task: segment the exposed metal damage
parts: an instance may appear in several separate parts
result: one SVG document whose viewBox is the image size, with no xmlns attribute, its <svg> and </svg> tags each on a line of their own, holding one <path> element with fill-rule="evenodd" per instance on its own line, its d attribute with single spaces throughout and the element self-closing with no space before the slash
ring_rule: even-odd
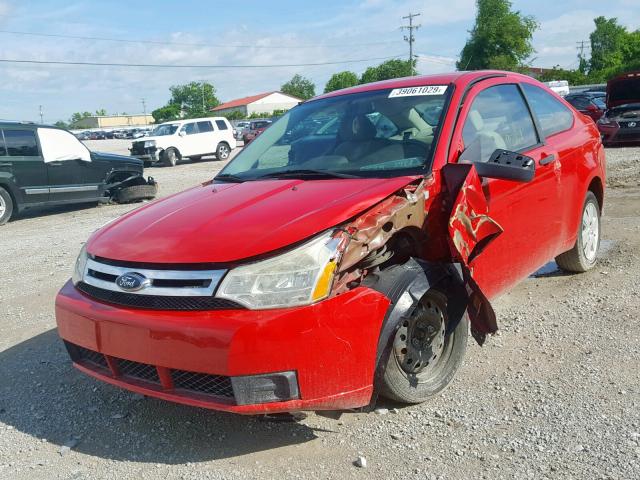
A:
<svg viewBox="0 0 640 480">
<path fill-rule="evenodd" d="M 481 181 L 472 164 L 450 164 L 441 171 L 448 195 L 445 207 L 450 213 L 447 226 L 450 249 L 450 264 L 462 273 L 458 281 L 463 283 L 466 299 L 457 294 L 454 300 L 465 304 L 471 323 L 471 333 L 481 346 L 488 335 L 498 330 L 494 311 L 489 301 L 473 278 L 473 266 L 475 260 L 492 240 L 502 233 L 502 228 L 489 216 L 487 200 L 482 190 Z M 410 184 L 384 200 L 348 224 L 339 234 L 343 252 L 337 277 L 333 287 L 333 294 L 339 294 L 362 282 L 365 277 L 390 260 L 398 252 L 389 247 L 389 243 L 398 232 L 412 231 L 421 236 L 423 241 L 428 241 L 425 231 L 428 209 L 429 191 L 424 180 L 417 184 Z"/>
</svg>

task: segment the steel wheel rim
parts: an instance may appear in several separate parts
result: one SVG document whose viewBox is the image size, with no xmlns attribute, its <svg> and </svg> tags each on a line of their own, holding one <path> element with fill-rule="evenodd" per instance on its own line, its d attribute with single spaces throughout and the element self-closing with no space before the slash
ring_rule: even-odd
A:
<svg viewBox="0 0 640 480">
<path fill-rule="evenodd" d="M 169 150 L 168 153 L 169 160 L 173 163 L 176 161 L 176 155 L 174 150 Z"/>
<path fill-rule="evenodd" d="M 229 155 L 229 151 L 226 146 L 220 146 L 219 149 L 220 154 L 219 155 L 221 159 L 226 159 L 228 156 Z"/>
<path fill-rule="evenodd" d="M 588 261 L 592 262 L 596 257 L 599 241 L 599 221 L 597 209 L 593 203 L 588 203 L 583 213 L 582 222 L 581 234 L 583 254 Z"/>
<path fill-rule="evenodd" d="M 5 200 L 1 195 L 0 198 L 0 217 L 2 217 L 5 213 L 7 208 Z"/>
<path fill-rule="evenodd" d="M 426 299 L 418 306 L 409 319 L 405 320 L 396 333 L 393 346 L 395 360 L 403 374 L 417 383 L 425 383 L 436 377 L 445 364 L 447 359 L 451 352 L 453 334 L 446 336 L 446 321 L 440 307 L 432 300 Z M 419 328 L 420 323 L 424 327 L 433 326 L 433 331 L 429 332 L 424 328 Z M 416 335 L 421 330 L 426 336 Z"/>
</svg>

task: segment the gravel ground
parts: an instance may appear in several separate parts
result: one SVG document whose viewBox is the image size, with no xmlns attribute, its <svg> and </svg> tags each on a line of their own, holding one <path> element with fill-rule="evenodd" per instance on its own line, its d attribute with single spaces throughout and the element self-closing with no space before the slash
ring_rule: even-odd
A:
<svg viewBox="0 0 640 480">
<path fill-rule="evenodd" d="M 336 478 L 425 479 L 511 478 L 640 479 L 640 288 L 637 281 L 640 270 L 640 148 L 608 149 L 609 182 L 618 187 L 607 191 L 602 260 L 593 271 L 580 275 L 564 275 L 551 263 L 495 302 L 501 330 L 481 349 L 470 339 L 466 362 L 449 389 L 429 403 L 408 407 L 381 402 L 379 414 L 348 413 L 338 421 L 312 415 L 297 423 L 276 423 L 171 404 L 131 394 L 93 380 L 73 370 L 54 329 L 53 297 L 69 274 L 80 245 L 93 230 L 133 207 L 116 205 L 55 208 L 33 212 L 1 228 L 0 261 L 5 271 L 0 300 L 0 478 L 15 479 L 134 479 Z M 160 195 L 167 195 L 210 178 L 222 165 L 214 160 L 146 171 L 160 181 Z M 99 149 L 117 151 L 123 147 L 115 141 L 98 141 Z M 354 465 L 359 456 L 365 468 Z"/>
</svg>

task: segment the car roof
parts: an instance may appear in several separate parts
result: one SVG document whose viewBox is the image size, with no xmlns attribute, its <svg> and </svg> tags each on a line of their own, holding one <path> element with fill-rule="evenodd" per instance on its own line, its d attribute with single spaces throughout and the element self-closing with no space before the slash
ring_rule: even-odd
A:
<svg viewBox="0 0 640 480">
<path fill-rule="evenodd" d="M 360 85 L 339 90 L 318 96 L 310 100 L 311 101 L 319 99 L 348 94 L 388 89 L 414 87 L 428 85 L 444 85 L 455 84 L 463 87 L 475 81 L 486 77 L 497 76 L 502 76 L 509 77 L 516 80 L 533 80 L 531 77 L 524 75 L 512 72 L 493 70 L 480 70 L 476 71 L 459 71 L 427 75 L 419 75 L 408 77 L 398 78 Z"/>
<path fill-rule="evenodd" d="M 33 128 L 33 129 L 42 128 L 58 129 L 61 130 L 68 131 L 68 129 L 58 127 L 54 125 L 42 124 L 29 121 L 18 121 L 0 120 L 0 128 L 10 127 L 14 127 Z"/>
<path fill-rule="evenodd" d="M 218 116 L 220 117 L 201 117 L 197 118 L 179 119 L 171 121 L 163 122 L 163 124 L 170 124 L 181 123 L 198 121 L 217 120 L 226 120 L 226 118 L 224 117 Z"/>
</svg>

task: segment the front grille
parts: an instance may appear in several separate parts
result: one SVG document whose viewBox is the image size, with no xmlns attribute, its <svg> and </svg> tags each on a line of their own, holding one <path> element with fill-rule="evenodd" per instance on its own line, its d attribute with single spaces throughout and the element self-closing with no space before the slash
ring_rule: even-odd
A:
<svg viewBox="0 0 640 480">
<path fill-rule="evenodd" d="M 134 155 L 142 155 L 146 154 L 144 146 L 144 142 L 132 142 L 131 153 Z"/>
<path fill-rule="evenodd" d="M 176 296 L 167 296 L 134 294 L 103 289 L 88 284 L 80 281 L 76 286 L 83 293 L 95 299 L 109 303 L 134 308 L 154 310 L 176 310 L 195 311 L 212 310 L 235 309 L 243 309 L 244 307 L 230 300 L 207 296 L 198 297 L 186 296 L 182 297 Z"/>
<path fill-rule="evenodd" d="M 151 365 L 122 359 L 118 359 L 117 362 L 119 372 L 122 376 L 126 376 L 148 381 L 155 383 L 160 383 L 160 381 L 156 367 Z"/>
<path fill-rule="evenodd" d="M 218 398 L 226 402 L 234 401 L 234 395 L 230 377 L 180 370 L 169 370 L 173 384 L 173 388 L 166 388 L 162 385 L 157 367 L 152 365 L 114 357 L 110 357 L 118 372 L 112 372 L 109 368 L 106 358 L 103 354 L 79 346 L 69 342 L 65 341 L 65 345 L 73 361 L 102 374 L 106 374 L 124 380 L 136 380 L 156 384 L 156 387 L 150 386 L 151 389 L 158 389 L 180 395 L 187 395 L 191 394 L 206 395 Z"/>
<path fill-rule="evenodd" d="M 230 378 L 228 377 L 197 373 L 179 370 L 172 370 L 172 377 L 174 384 L 174 388 L 201 392 L 218 396 L 230 398 L 234 396 Z"/>
<path fill-rule="evenodd" d="M 636 121 L 620 121 L 619 124 L 622 129 L 633 128 L 639 128 L 640 130 L 640 120 Z"/>
</svg>

